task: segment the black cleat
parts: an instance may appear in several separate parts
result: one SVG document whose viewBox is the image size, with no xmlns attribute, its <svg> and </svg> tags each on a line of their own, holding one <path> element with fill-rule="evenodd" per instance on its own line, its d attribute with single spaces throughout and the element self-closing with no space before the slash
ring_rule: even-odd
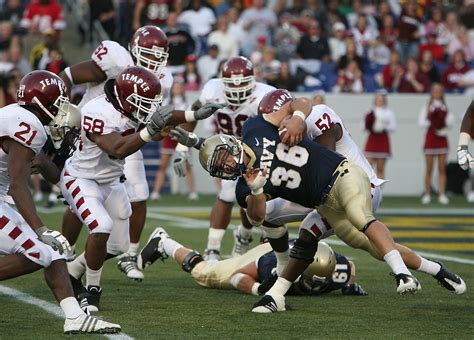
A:
<svg viewBox="0 0 474 340">
<path fill-rule="evenodd" d="M 461 277 L 449 271 L 442 263 L 436 261 L 432 261 L 438 263 L 441 267 L 440 271 L 437 274 L 433 276 L 438 282 L 442 286 L 456 294 L 460 295 L 464 293 L 467 288 L 465 283 Z"/>
<path fill-rule="evenodd" d="M 419 290 L 421 289 L 421 286 L 419 282 L 414 276 L 406 274 L 401 273 L 399 274 L 394 275 L 396 280 L 397 286 L 397 293 L 401 295 L 406 295 L 404 294 L 410 293 L 414 294 Z"/>
<path fill-rule="evenodd" d="M 355 283 L 353 283 L 342 288 L 341 290 L 343 295 L 361 296 L 365 296 L 368 294 L 367 293 L 359 284 Z"/>
<path fill-rule="evenodd" d="M 91 286 L 87 286 L 87 287 L 86 291 L 78 296 L 78 300 L 81 304 L 83 303 L 87 303 L 87 308 L 88 312 L 95 312 L 99 311 L 100 303 L 100 299 L 102 291 L 101 287 L 92 285 Z"/>
<path fill-rule="evenodd" d="M 137 261 L 137 266 L 139 270 L 143 270 L 147 267 L 152 264 L 159 259 L 165 259 L 169 257 L 165 252 L 163 248 L 163 241 L 169 237 L 166 231 L 162 228 L 156 228 L 150 236 L 147 243 L 142 250 L 138 256 Z"/>
<path fill-rule="evenodd" d="M 273 296 L 268 295 L 264 295 L 258 302 L 254 304 L 252 308 L 252 312 L 257 313 L 273 313 L 281 311 L 286 311 L 285 304 L 285 300 L 284 296 L 273 297 Z"/>
</svg>

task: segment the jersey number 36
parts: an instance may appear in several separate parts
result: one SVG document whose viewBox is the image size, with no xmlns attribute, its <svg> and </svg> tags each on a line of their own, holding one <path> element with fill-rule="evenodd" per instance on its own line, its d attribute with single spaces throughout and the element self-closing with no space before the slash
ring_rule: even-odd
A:
<svg viewBox="0 0 474 340">
<path fill-rule="evenodd" d="M 276 150 L 276 155 L 279 160 L 285 163 L 290 164 L 297 167 L 301 167 L 305 165 L 308 161 L 309 155 L 308 151 L 303 147 L 297 145 L 289 147 L 289 146 L 282 143 L 278 143 Z M 295 170 L 280 166 L 275 168 L 272 172 L 270 180 L 273 186 L 281 186 L 284 181 L 285 187 L 289 189 L 294 189 L 298 188 L 301 183 L 301 176 L 299 172 Z"/>
</svg>

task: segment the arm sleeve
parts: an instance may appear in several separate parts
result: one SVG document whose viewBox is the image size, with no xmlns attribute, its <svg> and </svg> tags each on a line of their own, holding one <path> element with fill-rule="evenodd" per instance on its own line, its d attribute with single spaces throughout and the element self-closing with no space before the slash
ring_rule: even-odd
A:
<svg viewBox="0 0 474 340">
<path fill-rule="evenodd" d="M 91 55 L 91 58 L 99 67 L 106 75 L 108 79 L 114 78 L 123 71 L 126 67 L 133 65 L 133 61 L 128 51 L 127 51 L 121 46 L 117 43 L 112 41 L 107 40 L 101 42 Z"/>
<path fill-rule="evenodd" d="M 47 135 L 45 130 L 43 126 L 39 120 L 25 119 L 26 117 L 17 116 L 16 119 L 9 122 L 9 136 L 10 138 L 33 151 L 35 155 L 39 154 L 47 140 Z"/>
</svg>

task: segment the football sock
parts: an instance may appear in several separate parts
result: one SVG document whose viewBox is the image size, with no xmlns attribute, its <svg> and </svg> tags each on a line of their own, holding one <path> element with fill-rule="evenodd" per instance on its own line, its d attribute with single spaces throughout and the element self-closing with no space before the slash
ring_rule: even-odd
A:
<svg viewBox="0 0 474 340">
<path fill-rule="evenodd" d="M 441 268 L 440 264 L 437 263 L 426 259 L 420 256 L 421 262 L 421 264 L 420 267 L 416 270 L 430 275 L 437 275 Z"/>
<path fill-rule="evenodd" d="M 271 296 L 278 295 L 284 296 L 290 288 L 292 284 L 290 281 L 280 276 L 272 287 L 266 294 Z"/>
<path fill-rule="evenodd" d="M 74 260 L 70 262 L 67 262 L 67 266 L 69 274 L 75 278 L 78 279 L 83 275 L 86 270 L 86 266 L 85 253 L 83 252 Z"/>
<path fill-rule="evenodd" d="M 252 235 L 252 229 L 248 229 L 243 226 L 244 225 L 239 225 L 238 228 L 238 234 L 242 237 L 246 239 L 249 239 Z"/>
<path fill-rule="evenodd" d="M 74 319 L 80 316 L 85 313 L 81 310 L 81 309 L 77 301 L 74 297 L 68 297 L 60 301 L 60 306 L 64 313 L 67 319 Z"/>
<path fill-rule="evenodd" d="M 102 271 L 103 267 L 97 270 L 90 269 L 87 265 L 86 267 L 86 282 L 87 286 L 100 286 L 101 273 Z"/>
<path fill-rule="evenodd" d="M 139 247 L 139 242 L 135 243 L 133 243 L 131 242 L 128 250 L 127 253 L 133 256 L 133 255 L 137 255 L 137 254 Z"/>
<path fill-rule="evenodd" d="M 225 232 L 225 229 L 220 229 L 210 228 L 209 231 L 208 237 L 207 250 L 211 250 L 209 249 L 220 251 L 222 240 L 224 236 Z"/>
<path fill-rule="evenodd" d="M 389 265 L 391 269 L 394 274 L 398 274 L 402 273 L 404 274 L 411 275 L 410 271 L 408 269 L 403 261 L 403 260 L 398 250 L 395 249 L 385 254 L 384 257 L 385 262 Z"/>
<path fill-rule="evenodd" d="M 164 251 L 167 255 L 173 257 L 171 258 L 175 259 L 175 253 L 178 248 L 182 248 L 183 246 L 174 240 L 170 238 L 166 238 L 163 242 L 163 247 Z"/>
<path fill-rule="evenodd" d="M 276 270 L 278 276 L 280 276 L 287 264 L 289 259 L 289 248 L 287 251 L 281 252 L 274 251 L 275 255 L 277 259 L 277 263 Z"/>
</svg>

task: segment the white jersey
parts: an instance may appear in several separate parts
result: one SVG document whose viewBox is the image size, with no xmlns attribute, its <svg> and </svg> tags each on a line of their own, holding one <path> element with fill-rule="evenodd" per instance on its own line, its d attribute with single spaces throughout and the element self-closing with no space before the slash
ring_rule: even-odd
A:
<svg viewBox="0 0 474 340">
<path fill-rule="evenodd" d="M 23 108 L 17 104 L 12 104 L 0 109 L 0 147 L 2 143 L 1 140 L 7 139 L 11 139 L 30 149 L 37 155 L 41 150 L 47 140 L 46 130 L 40 120 L 31 112 Z M 3 148 L 0 148 L 0 201 L 3 201 L 9 189 L 10 179 L 8 173 L 8 155 L 4 152 Z"/>
<path fill-rule="evenodd" d="M 344 126 L 342 120 L 331 108 L 326 105 L 314 105 L 310 114 L 306 119 L 307 132 L 307 136 L 313 140 L 315 138 L 323 134 L 333 124 L 340 124 L 342 131 L 342 136 L 336 143 L 336 151 L 348 159 L 361 167 L 368 175 L 370 182 L 376 186 L 379 186 L 385 182 L 383 179 L 378 179 L 373 169 L 364 155 L 352 138 Z"/>
<path fill-rule="evenodd" d="M 104 94 L 104 85 L 107 80 L 115 78 L 126 68 L 135 64 L 130 53 L 118 43 L 110 40 L 106 40 L 101 42 L 92 54 L 91 58 L 107 76 L 107 79 L 101 83 L 88 83 L 86 92 L 78 106 L 81 108 L 88 102 L 97 97 Z M 167 68 L 164 68 L 160 77 L 160 81 L 162 88 L 162 95 L 166 104 L 169 97 L 173 80 L 171 73 Z"/>
<path fill-rule="evenodd" d="M 123 115 L 113 107 L 104 94 L 92 100 L 83 107 L 81 111 L 81 141 L 79 146 L 71 157 L 66 163 L 65 170 L 69 175 L 79 178 L 91 179 L 101 183 L 107 183 L 119 178 L 123 173 L 125 160 L 116 159 L 111 157 L 86 136 L 86 131 L 96 133 L 103 135 L 114 132 L 118 132 L 126 135 L 136 132 L 138 124 Z"/>
<path fill-rule="evenodd" d="M 254 91 L 244 104 L 240 105 L 234 112 L 229 106 L 216 111 L 214 115 L 219 131 L 222 133 L 235 136 L 241 138 L 243 123 L 250 117 L 256 116 L 259 103 L 264 95 L 269 92 L 275 90 L 275 88 L 269 85 L 257 82 Z M 210 79 L 205 85 L 198 100 L 203 104 L 210 102 L 215 103 L 226 104 L 224 89 L 224 85 L 222 79 Z"/>
</svg>

